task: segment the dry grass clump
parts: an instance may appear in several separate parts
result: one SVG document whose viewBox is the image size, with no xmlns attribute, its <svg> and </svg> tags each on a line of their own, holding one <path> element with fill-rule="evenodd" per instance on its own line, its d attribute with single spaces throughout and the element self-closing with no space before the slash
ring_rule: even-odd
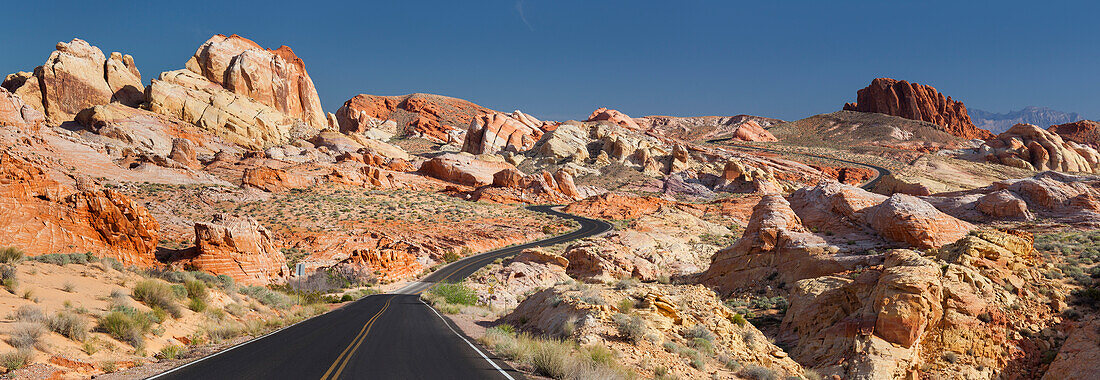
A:
<svg viewBox="0 0 1100 380">
<path fill-rule="evenodd" d="M 48 319 L 47 324 L 51 330 L 68 338 L 74 341 L 83 341 L 87 338 L 89 329 L 89 324 L 87 320 L 78 314 L 68 311 L 63 310 L 58 312 L 52 317 Z"/>
<path fill-rule="evenodd" d="M 42 345 L 42 337 L 46 332 L 45 326 L 40 322 L 19 322 L 13 326 L 10 334 L 9 343 L 18 350 L 29 350 Z"/>
<path fill-rule="evenodd" d="M 169 284 L 164 283 L 160 281 L 150 279 L 138 282 L 134 287 L 132 291 L 133 298 L 143 303 L 152 308 L 160 308 L 177 318 L 181 315 L 181 308 L 175 299 L 175 295 Z"/>
<path fill-rule="evenodd" d="M 485 334 L 478 341 L 504 358 L 529 366 L 540 375 L 556 379 L 624 379 L 629 378 L 625 372 L 613 363 L 614 355 L 606 347 L 596 346 L 586 349 L 577 346 L 575 342 L 568 340 L 545 339 L 532 336 L 526 333 L 516 333 L 510 325 L 501 325 L 486 330 Z"/>
<path fill-rule="evenodd" d="M 136 348 L 144 347 L 144 334 L 152 329 L 153 322 L 149 315 L 140 312 L 135 309 L 126 307 L 115 307 L 113 310 L 100 317 L 97 323 L 96 329 L 106 333 L 118 340 L 129 343 Z"/>
<path fill-rule="evenodd" d="M 7 264 L 15 264 L 23 260 L 24 256 L 24 252 L 20 249 L 16 247 L 5 247 L 0 249 L 0 263 Z"/>
<path fill-rule="evenodd" d="M 644 339 L 647 331 L 647 328 L 643 319 L 637 315 L 628 315 L 620 313 L 616 313 L 612 318 L 616 328 L 622 337 L 630 341 L 635 343 Z"/>
<path fill-rule="evenodd" d="M 26 305 L 20 307 L 13 313 L 12 318 L 17 321 L 24 322 L 34 322 L 41 323 L 46 321 L 46 317 L 42 310 L 36 306 Z"/>
<path fill-rule="evenodd" d="M 33 356 L 33 350 L 17 350 L 1 354 L 0 355 L 0 365 L 9 370 L 14 370 L 19 369 L 30 363 Z"/>
</svg>

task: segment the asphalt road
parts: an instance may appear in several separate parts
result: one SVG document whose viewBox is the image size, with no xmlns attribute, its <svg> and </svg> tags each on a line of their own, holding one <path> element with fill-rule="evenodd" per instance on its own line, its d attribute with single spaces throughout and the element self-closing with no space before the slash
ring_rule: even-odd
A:
<svg viewBox="0 0 1100 380">
<path fill-rule="evenodd" d="M 512 256 L 527 248 L 553 245 L 602 233 L 613 228 L 607 222 L 556 212 L 549 206 L 530 206 L 532 210 L 576 220 L 582 225 L 579 229 L 563 235 L 468 257 L 445 266 L 421 280 L 393 293 L 369 296 L 322 315 L 152 377 L 156 379 L 486 379 L 513 379 L 524 377 L 466 336 L 448 320 L 420 300 L 419 294 L 439 282 L 457 282 L 497 259 Z"/>
<path fill-rule="evenodd" d="M 878 176 L 860 186 L 867 191 L 873 189 L 882 177 L 891 173 L 888 169 L 878 166 L 870 164 L 848 160 L 831 157 L 805 153 L 781 151 L 753 146 L 736 144 L 726 144 L 729 146 L 746 149 L 762 151 L 779 154 L 795 154 L 846 163 L 866 167 L 875 170 Z M 718 139 L 705 140 L 709 143 L 715 143 L 728 141 L 732 138 L 722 138 Z"/>
</svg>

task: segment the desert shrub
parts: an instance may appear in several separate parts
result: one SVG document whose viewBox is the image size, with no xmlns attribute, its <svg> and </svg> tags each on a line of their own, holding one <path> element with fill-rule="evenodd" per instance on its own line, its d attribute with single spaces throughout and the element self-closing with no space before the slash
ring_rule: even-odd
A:
<svg viewBox="0 0 1100 380">
<path fill-rule="evenodd" d="M 150 307 L 159 307 L 167 312 L 177 319 L 181 314 L 181 308 L 175 300 L 175 294 L 169 285 L 159 281 L 153 280 L 144 280 L 137 283 L 132 290 L 132 295 L 134 299 L 146 304 Z"/>
<path fill-rule="evenodd" d="M 21 368 L 30 363 L 33 356 L 33 350 L 17 350 L 1 354 L 0 355 L 0 365 L 10 370 L 16 370 Z"/>
<path fill-rule="evenodd" d="M 601 345 L 594 345 L 588 349 L 588 356 L 590 360 L 596 363 L 607 365 L 613 364 L 615 357 L 614 353 L 610 349 L 605 346 Z"/>
<path fill-rule="evenodd" d="M 1100 307 L 1100 288 L 1094 287 L 1084 289 L 1076 290 L 1071 293 L 1074 298 L 1073 301 L 1074 303 L 1094 308 Z"/>
<path fill-rule="evenodd" d="M 117 364 L 113 361 L 107 361 L 100 364 L 100 369 L 106 373 L 112 373 L 116 371 L 117 371 Z"/>
<path fill-rule="evenodd" d="M 959 355 L 954 352 L 949 351 L 945 353 L 944 353 L 942 357 L 944 361 L 948 362 L 949 363 L 956 363 L 958 360 L 958 356 Z"/>
<path fill-rule="evenodd" d="M 713 355 L 715 352 L 714 347 L 712 341 L 701 338 L 693 338 L 689 343 L 695 349 L 705 353 Z"/>
<path fill-rule="evenodd" d="M 74 341 L 83 341 L 87 338 L 89 329 L 89 323 L 85 318 L 75 313 L 68 311 L 58 311 L 55 315 L 48 319 L 47 324 L 51 330 L 68 338 Z"/>
<path fill-rule="evenodd" d="M 173 284 L 169 286 L 173 293 L 177 298 L 186 298 L 188 293 L 187 289 L 184 285 L 180 284 Z"/>
<path fill-rule="evenodd" d="M 625 278 L 617 281 L 614 287 L 617 290 L 627 290 L 637 284 L 637 280 L 630 278 Z"/>
<path fill-rule="evenodd" d="M 618 311 L 625 314 L 629 314 L 635 306 L 636 301 L 632 298 L 628 297 L 623 299 L 618 302 L 617 307 Z"/>
<path fill-rule="evenodd" d="M 261 286 L 251 286 L 242 288 L 238 291 L 241 293 L 255 299 L 264 305 L 274 307 L 288 307 L 294 303 L 293 299 L 287 295 Z"/>
<path fill-rule="evenodd" d="M 206 299 L 208 295 L 207 285 L 205 281 L 199 280 L 191 280 L 184 283 L 189 298 L 196 299 Z"/>
<path fill-rule="evenodd" d="M 463 284 L 457 283 L 440 283 L 432 288 L 431 293 L 436 296 L 440 297 L 450 304 L 465 305 L 473 305 L 477 303 L 478 297 L 476 292 Z"/>
<path fill-rule="evenodd" d="M 124 268 L 123 264 L 117 260 L 113 258 L 107 257 L 102 260 L 103 263 L 109 267 L 117 271 L 122 271 Z"/>
<path fill-rule="evenodd" d="M 66 254 L 55 253 L 51 254 L 47 254 L 38 256 L 30 257 L 30 260 L 62 266 L 74 263 L 79 264 L 85 264 L 94 259 L 94 257 L 89 253 L 78 253 Z"/>
<path fill-rule="evenodd" d="M 173 345 L 167 345 L 161 349 L 157 356 L 159 359 L 168 360 L 173 360 L 177 358 L 181 354 L 183 350 L 183 346 Z"/>
<path fill-rule="evenodd" d="M 750 364 L 750 365 L 745 366 L 739 374 L 743 377 L 753 380 L 778 380 L 779 376 L 777 372 L 769 368 L 759 366 Z"/>
<path fill-rule="evenodd" d="M 73 292 L 75 288 L 75 286 L 72 282 L 66 281 L 63 285 L 62 290 L 66 292 Z"/>
<path fill-rule="evenodd" d="M 639 316 L 635 315 L 631 316 L 625 314 L 619 313 L 613 316 L 613 321 L 620 335 L 631 342 L 637 342 L 643 340 L 647 329 L 644 320 Z"/>
<path fill-rule="evenodd" d="M 236 286 L 235 280 L 231 277 L 227 275 L 221 274 L 216 276 L 217 281 L 216 286 L 224 290 L 228 291 L 232 291 Z"/>
<path fill-rule="evenodd" d="M 717 337 L 708 329 L 704 326 L 700 324 L 697 324 L 685 332 L 684 337 L 690 340 L 693 339 L 701 339 L 709 342 L 713 342 Z"/>
<path fill-rule="evenodd" d="M 206 333 L 209 338 L 214 341 L 221 341 L 238 337 L 247 332 L 246 326 L 242 324 L 234 322 L 229 323 L 219 323 L 210 325 L 205 328 Z"/>
<path fill-rule="evenodd" d="M 569 374 L 572 367 L 571 347 L 567 343 L 555 341 L 547 341 L 539 345 L 532 354 L 531 363 L 534 366 L 536 373 L 555 379 L 564 379 Z"/>
<path fill-rule="evenodd" d="M 17 273 L 15 265 L 11 264 L 0 264 L 0 284 L 12 294 L 16 294 L 17 278 Z"/>
<path fill-rule="evenodd" d="M 149 316 L 132 308 L 117 307 L 100 317 L 97 323 L 96 329 L 109 335 L 121 341 L 127 342 L 136 348 L 144 345 L 144 334 L 151 330 L 153 322 Z"/>
<path fill-rule="evenodd" d="M 27 305 L 19 307 L 13 314 L 11 318 L 21 322 L 34 322 L 41 323 L 46 321 L 46 317 L 42 310 L 36 306 Z"/>
<path fill-rule="evenodd" d="M 24 257 L 24 252 L 20 249 L 16 247 L 5 247 L 0 249 L 0 263 L 7 264 L 15 264 L 21 261 Z"/>
<path fill-rule="evenodd" d="M 202 312 L 207 309 L 208 306 L 204 298 L 191 298 L 188 304 L 188 308 L 193 311 L 198 312 Z"/>
<path fill-rule="evenodd" d="M 747 322 L 744 316 L 739 313 L 734 313 L 732 317 L 731 318 L 731 322 L 732 322 L 737 325 L 743 327 Z"/>
<path fill-rule="evenodd" d="M 445 252 L 443 256 L 443 260 L 447 263 L 451 263 L 456 261 L 462 258 L 458 253 L 451 251 L 447 251 L 449 252 Z"/>
<path fill-rule="evenodd" d="M 39 322 L 20 322 L 13 325 L 10 335 L 9 342 L 12 346 L 19 350 L 30 349 L 40 345 L 42 336 L 46 331 L 44 325 Z"/>
<path fill-rule="evenodd" d="M 561 323 L 559 327 L 560 333 L 564 336 L 571 336 L 575 332 L 576 328 L 576 318 L 572 317 L 569 317 Z"/>
</svg>

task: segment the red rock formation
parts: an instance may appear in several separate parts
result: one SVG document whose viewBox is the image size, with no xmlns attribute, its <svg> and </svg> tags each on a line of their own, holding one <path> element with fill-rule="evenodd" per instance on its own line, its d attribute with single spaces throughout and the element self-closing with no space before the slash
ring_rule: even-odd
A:
<svg viewBox="0 0 1100 380">
<path fill-rule="evenodd" d="M 316 128 L 325 128 L 327 124 L 315 87 L 304 66 L 304 62 L 286 45 L 274 50 L 266 49 L 249 39 L 236 35 L 226 36 L 219 34 L 212 37 L 200 46 L 186 65 L 187 69 L 198 74 L 234 93 L 247 96 L 286 114 L 297 118 Z"/>
<path fill-rule="evenodd" d="M 594 111 L 586 120 L 590 122 L 601 121 L 608 121 L 621 126 L 636 129 L 641 129 L 641 127 L 630 117 L 616 110 L 605 108 L 607 107 L 601 107 Z"/>
<path fill-rule="evenodd" d="M 906 243 L 914 247 L 923 248 L 935 248 L 951 243 L 965 236 L 975 226 L 957 219 L 938 210 L 930 204 L 918 198 L 903 194 L 895 194 L 884 202 L 876 206 L 869 207 L 865 215 L 865 220 L 882 236 L 888 239 Z"/>
<path fill-rule="evenodd" d="M 307 187 L 313 184 L 311 180 L 302 176 L 284 170 L 261 166 L 262 167 L 245 168 L 242 179 L 242 186 L 249 186 L 272 192 L 276 192 L 288 189 L 298 189 Z"/>
<path fill-rule="evenodd" d="M 543 131 L 537 127 L 530 126 L 518 120 L 501 113 L 479 115 L 470 124 L 463 141 L 462 151 L 474 154 L 491 154 L 506 151 L 520 152 L 528 150 L 541 138 Z"/>
<path fill-rule="evenodd" d="M 841 183 L 858 186 L 877 175 L 876 171 L 868 168 L 846 167 L 835 167 L 810 164 L 809 166 L 819 170 L 828 177 Z"/>
<path fill-rule="evenodd" d="M 888 78 L 878 78 L 873 80 L 869 86 L 857 92 L 857 103 L 846 103 L 843 110 L 880 113 L 916 120 L 920 120 L 943 126 L 945 131 L 956 136 L 969 139 L 986 139 L 994 137 L 992 133 L 974 126 L 964 104 L 940 93 L 934 87 Z"/>
<path fill-rule="evenodd" d="M 239 283 L 249 285 L 265 285 L 275 282 L 284 282 L 288 274 L 285 256 L 274 245 L 271 233 L 251 217 L 221 214 L 216 214 L 211 223 L 199 223 L 195 225 L 196 247 L 195 256 L 182 260 L 198 269 L 221 275 L 228 275 Z"/>
<path fill-rule="evenodd" d="M 76 191 L 47 178 L 45 171 L 29 162 L 0 152 L 0 211 L 0 246 L 19 246 L 32 255 L 55 253 L 90 252 L 102 257 L 112 257 L 125 264 L 147 267 L 156 264 L 154 254 L 158 240 L 159 225 L 144 207 L 113 190 L 98 190 Z"/>
<path fill-rule="evenodd" d="M 172 149 L 169 155 L 169 158 L 189 168 L 196 169 L 201 168 L 201 164 L 197 158 L 194 145 L 191 141 L 183 138 L 175 138 L 172 142 Z"/>
<path fill-rule="evenodd" d="M 1090 120 L 1083 120 L 1075 122 L 1050 126 L 1047 130 L 1060 136 L 1067 141 L 1072 141 L 1081 144 L 1088 144 L 1096 147 L 1100 147 L 1100 123 Z"/>
<path fill-rule="evenodd" d="M 732 139 L 737 141 L 758 142 L 774 142 L 778 141 L 772 134 L 762 127 L 755 120 L 748 120 L 736 128 L 733 132 Z"/>
<path fill-rule="evenodd" d="M 461 99 L 437 95 L 416 93 L 402 96 L 379 96 L 360 94 L 345 102 L 335 115 L 342 133 L 362 132 L 371 128 L 370 123 L 371 119 L 380 120 L 394 120 L 398 123 L 399 133 L 404 135 L 417 136 L 444 143 L 456 143 L 462 140 L 460 135 L 476 116 L 496 112 L 489 109 Z"/>
<path fill-rule="evenodd" d="M 624 193 L 609 192 L 602 195 L 585 199 L 571 204 L 565 208 L 565 212 L 597 218 L 618 220 L 631 219 L 655 212 L 662 206 L 673 202 L 661 198 L 644 196 L 637 196 Z"/>
<path fill-rule="evenodd" d="M 431 159 L 423 163 L 419 170 L 419 172 L 435 178 L 464 185 L 478 187 L 492 184 L 496 173 L 508 169 L 516 169 L 513 165 L 507 163 L 478 160 L 472 156 L 464 154 L 445 154 Z"/>
</svg>

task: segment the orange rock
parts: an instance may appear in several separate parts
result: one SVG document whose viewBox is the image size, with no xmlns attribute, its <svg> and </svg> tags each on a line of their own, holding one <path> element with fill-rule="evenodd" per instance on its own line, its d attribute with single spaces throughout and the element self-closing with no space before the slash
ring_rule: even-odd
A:
<svg viewBox="0 0 1100 380">
<path fill-rule="evenodd" d="M 145 208 L 114 190 L 101 190 L 75 191 L 47 178 L 44 171 L 28 162 L 5 153 L 0 153 L 0 209 L 4 210 L 0 215 L 0 245 L 21 247 L 32 255 L 55 253 L 90 252 L 101 257 L 112 257 L 125 264 L 147 267 L 157 264 L 154 255 L 158 239 L 159 225 Z"/>
<path fill-rule="evenodd" d="M 975 226 L 957 219 L 938 210 L 930 204 L 918 198 L 903 194 L 895 194 L 879 205 L 868 208 L 864 216 L 867 223 L 871 226 L 882 236 L 888 239 L 906 243 L 914 247 L 925 248 L 939 247 L 953 242 L 965 236 Z"/>
<path fill-rule="evenodd" d="M 360 94 L 345 102 L 335 113 L 341 133 L 362 132 L 370 128 L 372 120 L 396 120 L 401 134 L 422 137 L 442 143 L 457 143 L 461 141 L 461 134 L 476 116 L 488 113 L 495 113 L 495 111 L 461 99 L 437 95 L 416 93 L 402 96 L 379 96 Z"/>
<path fill-rule="evenodd" d="M 302 176 L 284 170 L 260 166 L 262 167 L 245 168 L 242 179 L 242 186 L 249 186 L 261 189 L 270 192 L 277 192 L 288 189 L 298 189 L 307 187 L 312 185 L 313 181 Z"/>
<path fill-rule="evenodd" d="M 182 262 L 189 264 L 199 270 L 232 277 L 239 283 L 250 285 L 263 285 L 284 281 L 288 275 L 285 256 L 275 247 L 271 233 L 257 221 L 247 216 L 216 214 L 211 223 L 197 223 L 195 227 L 196 245 L 194 256 L 182 258 Z"/>
<path fill-rule="evenodd" d="M 1047 130 L 1060 136 L 1067 141 L 1072 141 L 1081 144 L 1087 144 L 1096 147 L 1100 147 L 1100 123 L 1090 120 L 1083 120 L 1075 122 L 1050 126 Z"/>
<path fill-rule="evenodd" d="M 470 124 L 467 130 L 461 150 L 473 154 L 492 154 L 504 151 L 520 152 L 528 150 L 541 138 L 543 131 L 538 128 L 529 126 L 520 121 L 501 113 L 478 115 Z"/>
<path fill-rule="evenodd" d="M 1057 134 L 1030 124 L 1017 124 L 979 148 L 979 152 L 984 153 L 986 161 L 1032 170 L 1054 170 L 1068 172 L 1100 173 L 1100 154 L 1094 148 L 1071 141 L 1065 141 Z"/>
<path fill-rule="evenodd" d="M 869 86 L 857 92 L 857 102 L 845 104 L 844 110 L 881 113 L 916 120 L 920 120 L 943 126 L 946 132 L 956 136 L 968 139 L 986 139 L 994 137 L 991 132 L 974 126 L 964 104 L 940 93 L 934 87 L 887 78 L 878 78 L 873 80 Z"/>
<path fill-rule="evenodd" d="M 643 196 L 637 196 L 624 193 L 609 192 L 602 195 L 585 199 L 571 204 L 565 208 L 565 212 L 597 218 L 617 220 L 631 219 L 657 211 L 661 206 L 672 203 L 662 198 Z"/>
<path fill-rule="evenodd" d="M 304 62 L 286 45 L 274 50 L 265 49 L 251 40 L 234 34 L 228 37 L 219 34 L 213 36 L 200 46 L 186 65 L 187 69 L 198 74 L 234 93 L 247 96 L 286 114 L 298 118 L 315 128 L 326 128 L 327 122 L 316 89 L 304 66 Z"/>
<path fill-rule="evenodd" d="M 8 91 L 9 90 L 0 87 L 0 126 L 7 126 L 21 128 L 40 126 L 45 121 L 45 117 L 42 112 L 25 103 L 21 97 Z"/>
<path fill-rule="evenodd" d="M 599 121 L 608 121 L 621 126 L 636 129 L 641 129 L 641 127 L 630 117 L 616 110 L 605 108 L 607 107 L 601 107 L 594 111 L 586 120 L 590 122 Z"/>
<path fill-rule="evenodd" d="M 475 187 L 489 185 L 494 182 L 494 175 L 502 170 L 515 169 L 513 165 L 502 162 L 495 162 L 479 160 L 472 156 L 463 154 L 445 154 L 433 158 L 423 163 L 419 170 L 423 174 L 446 181 Z"/>
<path fill-rule="evenodd" d="M 733 131 L 732 139 L 741 141 L 754 142 L 774 142 L 779 141 L 771 133 L 762 127 L 754 120 L 748 120 L 740 125 Z"/>
</svg>

